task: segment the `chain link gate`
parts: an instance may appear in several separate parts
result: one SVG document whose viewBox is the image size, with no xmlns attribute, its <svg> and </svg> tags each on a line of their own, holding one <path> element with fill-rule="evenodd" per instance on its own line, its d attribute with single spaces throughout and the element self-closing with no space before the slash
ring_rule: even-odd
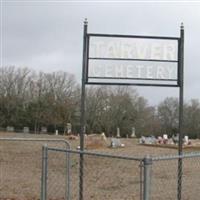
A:
<svg viewBox="0 0 200 200">
<path fill-rule="evenodd" d="M 124 199 L 129 200 L 138 200 L 143 198 L 143 194 L 142 190 L 143 186 L 143 166 L 141 163 L 144 161 L 141 158 L 124 156 L 120 156 L 109 154 L 99 153 L 91 151 L 83 151 L 67 150 L 56 148 L 52 148 L 44 145 L 43 150 L 43 159 L 42 163 L 43 168 L 42 175 L 42 189 L 41 200 L 47 200 L 52 199 L 61 200 L 64 192 L 64 187 L 61 186 L 63 181 L 58 172 L 56 178 L 54 171 L 55 164 L 61 166 L 60 173 L 65 169 L 63 164 L 59 162 L 59 157 L 70 156 L 70 173 L 71 171 L 70 180 L 70 193 L 68 196 L 67 200 L 73 200 L 78 199 L 78 194 L 80 193 L 79 180 L 79 162 L 80 154 L 84 155 L 85 163 L 83 170 L 85 175 L 82 178 L 85 184 L 84 191 L 82 191 L 83 197 L 88 200 L 92 199 L 99 200 L 105 199 L 114 200 L 120 200 Z M 54 181 L 57 185 L 60 184 L 61 188 L 53 190 L 50 184 Z"/>
</svg>

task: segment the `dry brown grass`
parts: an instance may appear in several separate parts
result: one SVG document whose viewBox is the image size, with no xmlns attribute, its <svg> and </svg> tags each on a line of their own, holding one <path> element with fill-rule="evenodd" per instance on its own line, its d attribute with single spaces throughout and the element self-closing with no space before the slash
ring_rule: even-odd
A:
<svg viewBox="0 0 200 200">
<path fill-rule="evenodd" d="M 0 142 L 0 200 L 7 200 L 6 198 L 14 200 L 35 200 L 39 199 L 40 195 L 41 159 L 41 151 L 42 143 L 12 142 Z M 118 159 L 103 158 L 94 156 L 85 156 L 84 175 L 84 200 L 138 200 L 140 195 L 140 173 L 139 162 L 135 161 L 122 160 Z M 153 200 L 176 200 L 177 168 L 177 160 L 153 162 L 152 173 L 152 182 L 151 186 L 152 191 L 151 195 Z M 48 199 L 55 200 L 62 200 L 65 193 L 65 153 L 49 152 Z M 160 155 L 177 154 L 177 149 L 160 148 L 138 145 L 137 139 L 122 139 L 122 143 L 126 144 L 124 148 L 113 149 L 105 147 L 98 149 L 93 149 L 92 151 L 112 154 L 117 155 L 121 155 L 142 157 L 147 154 L 155 156 Z M 200 177 L 199 173 L 200 165 L 200 159 L 196 158 L 194 159 L 188 159 L 184 161 L 183 185 L 184 191 L 183 196 L 183 200 L 199 200 L 198 195 L 195 195 L 200 184 Z M 79 168 L 79 156 L 74 154 L 71 157 L 71 194 L 72 200 L 78 199 Z M 7 133 L 0 133 L 0 137 L 29 137 L 28 135 Z M 73 140 L 70 142 L 74 150 L 79 145 L 79 141 Z M 61 148 L 65 148 L 62 144 L 48 143 L 48 145 Z M 63 139 L 63 136 L 47 136 L 50 138 L 58 138 Z M 47 137 L 46 135 L 31 135 L 31 137 Z"/>
</svg>

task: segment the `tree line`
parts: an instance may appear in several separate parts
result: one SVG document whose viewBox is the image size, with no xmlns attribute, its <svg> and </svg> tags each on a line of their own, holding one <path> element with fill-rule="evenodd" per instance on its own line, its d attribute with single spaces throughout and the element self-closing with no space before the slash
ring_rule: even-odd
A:
<svg viewBox="0 0 200 200">
<path fill-rule="evenodd" d="M 61 71 L 49 73 L 40 72 L 36 72 L 28 68 L 19 68 L 12 66 L 0 67 L 0 126 L 2 129 L 12 125 L 16 130 L 21 130 L 25 127 L 29 127 L 32 132 L 39 133 L 42 127 L 47 127 L 48 132 L 54 133 L 56 129 L 61 133 L 66 133 L 67 123 L 72 123 L 72 132 L 79 133 L 80 127 L 80 86 L 76 80 L 74 75 Z M 116 136 L 117 128 L 120 128 L 120 132 L 123 137 L 131 134 L 132 127 L 135 128 L 137 136 L 146 135 L 159 135 L 166 134 L 170 135 L 178 133 L 178 99 L 173 97 L 168 97 L 161 102 L 156 106 L 149 105 L 147 99 L 139 95 L 137 91 L 130 87 L 122 87 L 102 86 L 94 87 L 88 86 L 86 90 L 86 130 L 88 134 L 105 132 L 107 136 Z M 184 104 L 184 133 L 188 135 L 192 138 L 200 138 L 200 103 L 198 99 L 193 99 Z"/>
</svg>

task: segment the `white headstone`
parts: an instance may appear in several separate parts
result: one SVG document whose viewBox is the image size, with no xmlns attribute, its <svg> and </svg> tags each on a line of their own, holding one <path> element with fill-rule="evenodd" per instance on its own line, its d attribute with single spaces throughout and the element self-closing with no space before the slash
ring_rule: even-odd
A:
<svg viewBox="0 0 200 200">
<path fill-rule="evenodd" d="M 117 138 L 120 138 L 120 129 L 121 128 L 117 127 Z"/>
<path fill-rule="evenodd" d="M 107 141 L 107 139 L 104 132 L 102 132 L 101 136 L 104 141 Z"/>
<path fill-rule="evenodd" d="M 167 140 L 168 139 L 168 135 L 166 134 L 164 134 L 163 137 L 163 139 Z"/>
<path fill-rule="evenodd" d="M 112 138 L 111 141 L 111 147 L 115 148 L 120 147 L 124 147 L 125 145 L 121 143 L 120 139 L 114 138 Z"/>
<path fill-rule="evenodd" d="M 56 130 L 55 133 L 55 135 L 58 135 L 58 130 Z"/>
<path fill-rule="evenodd" d="M 132 127 L 132 129 L 131 138 L 132 138 L 136 137 L 135 132 L 135 127 Z"/>
<path fill-rule="evenodd" d="M 189 137 L 188 136 L 184 136 L 184 140 L 187 145 L 189 141 Z"/>
<path fill-rule="evenodd" d="M 72 132 L 72 127 L 71 123 L 67 123 L 67 134 L 71 134 Z"/>
</svg>

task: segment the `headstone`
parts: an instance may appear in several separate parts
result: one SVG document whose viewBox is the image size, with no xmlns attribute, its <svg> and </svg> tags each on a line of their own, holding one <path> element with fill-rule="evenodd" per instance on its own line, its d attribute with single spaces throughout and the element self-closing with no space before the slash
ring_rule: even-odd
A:
<svg viewBox="0 0 200 200">
<path fill-rule="evenodd" d="M 168 144 L 168 136 L 169 135 L 165 134 L 163 136 L 163 144 Z"/>
<path fill-rule="evenodd" d="M 189 144 L 189 137 L 188 136 L 184 136 L 184 144 L 187 145 Z"/>
<path fill-rule="evenodd" d="M 72 127 L 71 123 L 67 123 L 67 133 L 68 135 L 72 133 Z"/>
<path fill-rule="evenodd" d="M 107 139 L 104 132 L 102 132 L 101 136 L 104 141 L 107 141 Z"/>
<path fill-rule="evenodd" d="M 168 144 L 173 145 L 174 143 L 171 137 L 168 141 Z"/>
<path fill-rule="evenodd" d="M 14 132 L 14 127 L 12 126 L 7 126 L 6 130 L 9 132 Z"/>
<path fill-rule="evenodd" d="M 157 141 L 159 144 L 163 144 L 163 138 L 160 136 L 159 135 Z"/>
<path fill-rule="evenodd" d="M 145 137 L 143 135 L 139 140 L 139 144 L 145 144 Z"/>
<path fill-rule="evenodd" d="M 41 127 L 41 132 L 43 133 L 47 133 L 47 127 Z"/>
<path fill-rule="evenodd" d="M 120 147 L 124 147 L 125 145 L 121 143 L 120 139 L 115 138 L 111 138 L 111 147 L 115 148 Z"/>
<path fill-rule="evenodd" d="M 152 144 L 153 142 L 151 137 L 146 137 L 145 140 L 145 144 Z"/>
<path fill-rule="evenodd" d="M 156 144 L 157 141 L 155 137 L 153 136 L 146 137 L 142 136 L 140 139 L 139 143 L 142 144 Z"/>
<path fill-rule="evenodd" d="M 56 137 L 58 134 L 58 130 L 56 130 L 55 133 Z"/>
<path fill-rule="evenodd" d="M 24 127 L 23 129 L 23 133 L 29 133 L 30 129 L 29 131 L 29 127 Z"/>
<path fill-rule="evenodd" d="M 132 138 L 136 137 L 135 132 L 135 127 L 132 127 L 132 129 L 131 138 Z"/>
<path fill-rule="evenodd" d="M 166 134 L 164 134 L 163 137 L 164 140 L 167 140 L 168 139 L 168 135 Z"/>
<path fill-rule="evenodd" d="M 189 141 L 189 137 L 187 136 L 184 137 L 184 138 L 187 143 Z"/>
<path fill-rule="evenodd" d="M 172 139 L 174 144 L 178 144 L 179 140 L 179 135 L 178 133 L 175 137 L 173 134 Z"/>
<path fill-rule="evenodd" d="M 121 128 L 117 127 L 117 138 L 120 138 L 120 129 Z"/>
</svg>

